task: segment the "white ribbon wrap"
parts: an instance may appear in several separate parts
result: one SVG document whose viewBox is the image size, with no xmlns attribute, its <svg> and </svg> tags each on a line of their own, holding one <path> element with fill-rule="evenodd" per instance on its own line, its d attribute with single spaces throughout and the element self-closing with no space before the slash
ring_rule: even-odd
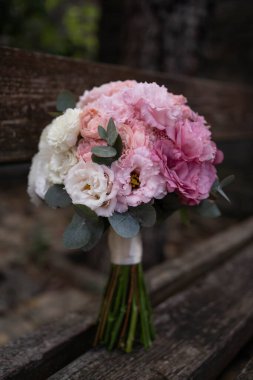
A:
<svg viewBox="0 0 253 380">
<path fill-rule="evenodd" d="M 109 249 L 110 249 L 111 261 L 113 264 L 122 265 L 132 265 L 137 264 L 141 262 L 143 249 L 142 242 L 140 234 L 134 237 L 129 239 L 123 238 L 114 232 L 112 228 L 110 228 L 108 239 Z"/>
</svg>

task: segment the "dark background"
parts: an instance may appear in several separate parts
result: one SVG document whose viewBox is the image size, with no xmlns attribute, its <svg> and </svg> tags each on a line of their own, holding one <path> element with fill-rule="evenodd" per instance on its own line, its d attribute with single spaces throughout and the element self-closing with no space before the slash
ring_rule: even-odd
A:
<svg viewBox="0 0 253 380">
<path fill-rule="evenodd" d="M 0 0 L 0 44 L 3 45 L 97 61 L 124 65 L 178 75 L 194 76 L 227 83 L 238 83 L 244 86 L 253 86 L 253 0 L 99 0 L 95 1 L 73 0 Z M 51 210 L 44 206 L 37 208 L 30 204 L 26 191 L 28 165 L 16 167 L 0 167 L 0 344 L 34 329 L 53 318 L 59 318 L 68 311 L 81 309 L 95 297 L 88 290 L 84 274 L 76 271 L 86 267 L 98 272 L 105 272 L 108 267 L 108 258 L 103 245 L 92 253 L 66 252 L 61 244 L 61 235 L 70 216 L 68 211 Z M 147 268 L 166 259 L 172 259 L 185 252 L 187 248 L 252 214 L 253 208 L 252 186 L 253 182 L 253 140 L 246 140 L 242 137 L 239 141 L 221 141 L 218 146 L 225 152 L 225 161 L 220 167 L 219 174 L 221 178 L 234 172 L 236 179 L 227 192 L 232 201 L 231 206 L 221 202 L 223 217 L 215 220 L 200 220 L 192 216 L 190 225 L 186 226 L 182 223 L 178 214 L 174 215 L 163 228 L 154 229 L 144 234 L 144 243 L 149 253 L 145 255 L 145 264 Z"/>
</svg>

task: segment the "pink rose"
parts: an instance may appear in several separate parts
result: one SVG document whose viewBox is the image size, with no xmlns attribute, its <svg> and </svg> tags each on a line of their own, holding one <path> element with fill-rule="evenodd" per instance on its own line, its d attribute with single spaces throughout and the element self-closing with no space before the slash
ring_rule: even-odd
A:
<svg viewBox="0 0 253 380">
<path fill-rule="evenodd" d="M 100 113 L 97 109 L 93 108 L 85 107 L 83 111 L 80 116 L 80 132 L 82 136 L 82 137 L 87 138 L 99 139 L 100 138 L 98 134 L 98 126 L 100 125 L 106 128 L 107 125 L 110 118 Z"/>
</svg>

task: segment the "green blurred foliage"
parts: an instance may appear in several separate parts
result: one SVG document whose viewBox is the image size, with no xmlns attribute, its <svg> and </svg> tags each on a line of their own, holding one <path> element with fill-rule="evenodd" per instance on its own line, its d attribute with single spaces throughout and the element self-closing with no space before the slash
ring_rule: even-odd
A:
<svg viewBox="0 0 253 380">
<path fill-rule="evenodd" d="M 76 57 L 82 57 L 92 59 L 96 59 L 99 45 L 98 36 L 98 30 L 100 18 L 100 6 L 95 2 L 90 1 L 50 0 L 1 0 L 0 23 L 0 43 L 4 45 L 39 51 Z"/>
</svg>

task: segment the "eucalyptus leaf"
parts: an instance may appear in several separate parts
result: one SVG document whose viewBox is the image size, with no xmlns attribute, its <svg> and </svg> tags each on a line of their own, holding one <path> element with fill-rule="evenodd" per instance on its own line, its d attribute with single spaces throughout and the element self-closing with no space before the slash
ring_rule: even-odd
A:
<svg viewBox="0 0 253 380">
<path fill-rule="evenodd" d="M 117 153 L 116 149 L 110 146 L 93 146 L 91 150 L 93 154 L 97 156 L 97 157 L 108 158 L 114 157 L 118 154 Z"/>
<path fill-rule="evenodd" d="M 220 187 L 222 188 L 229 185 L 234 182 L 235 178 L 235 176 L 233 175 L 229 175 L 229 176 L 223 179 L 220 183 Z"/>
<path fill-rule="evenodd" d="M 98 222 L 99 217 L 98 216 L 95 212 L 88 207 L 84 205 L 80 204 L 74 204 L 74 208 L 77 214 L 81 217 L 85 219 L 91 223 L 95 223 Z"/>
<path fill-rule="evenodd" d="M 58 96 L 56 102 L 56 109 L 61 112 L 64 112 L 66 109 L 71 108 L 75 108 L 76 100 L 76 98 L 74 94 L 67 90 L 63 90 Z"/>
<path fill-rule="evenodd" d="M 142 205 L 129 209 L 130 214 L 136 218 L 143 227 L 150 227 L 154 225 L 156 221 L 156 213 L 155 209 L 152 205 L 148 204 L 142 204 Z"/>
<path fill-rule="evenodd" d="M 104 230 L 104 224 L 102 218 L 99 218 L 98 222 L 94 225 L 90 225 L 89 228 L 91 235 L 88 242 L 85 246 L 82 247 L 82 250 L 87 251 L 91 250 L 94 246 L 95 247 L 98 242 L 101 238 L 103 234 Z"/>
<path fill-rule="evenodd" d="M 110 146 L 113 146 L 117 140 L 118 134 L 115 124 L 112 118 L 110 118 L 107 128 L 107 132 L 108 138 L 107 136 L 107 141 Z"/>
<path fill-rule="evenodd" d="M 123 148 L 123 143 L 120 135 L 118 134 L 116 141 L 114 145 L 115 150 L 116 148 L 117 153 L 117 157 L 116 157 L 117 159 L 121 156 Z"/>
<path fill-rule="evenodd" d="M 196 207 L 196 210 L 201 216 L 209 218 L 215 218 L 220 216 L 221 214 L 221 213 L 218 207 L 215 202 L 212 201 L 207 199 L 207 200 L 202 201 L 199 206 Z"/>
<path fill-rule="evenodd" d="M 91 233 L 89 228 L 85 220 L 77 214 L 74 214 L 72 220 L 66 229 L 63 236 L 63 241 L 66 248 L 75 249 L 81 248 L 86 245 L 89 241 L 91 237 Z"/>
<path fill-rule="evenodd" d="M 114 213 L 110 218 L 109 216 L 109 221 L 112 227 L 117 234 L 124 238 L 131 238 L 137 235 L 140 229 L 140 226 L 138 220 L 132 216 L 129 212 L 124 212 L 126 213 Z"/>
<path fill-rule="evenodd" d="M 48 190 L 45 196 L 45 200 L 47 204 L 51 207 L 56 208 L 56 207 L 63 208 L 69 206 L 72 202 L 71 198 L 63 187 L 62 185 L 52 185 Z"/>
<path fill-rule="evenodd" d="M 98 164 L 101 165 L 105 165 L 110 167 L 112 163 L 115 160 L 112 158 L 99 157 L 93 154 L 92 153 L 92 157 L 91 157 L 93 162 Z"/>
<path fill-rule="evenodd" d="M 98 133 L 101 138 L 102 139 L 107 141 L 107 133 L 105 129 L 100 125 L 98 127 Z"/>
<path fill-rule="evenodd" d="M 226 201 L 227 199 L 227 202 L 231 203 L 230 199 L 229 198 L 223 190 L 222 187 L 219 186 L 217 189 L 217 191 Z"/>
</svg>

